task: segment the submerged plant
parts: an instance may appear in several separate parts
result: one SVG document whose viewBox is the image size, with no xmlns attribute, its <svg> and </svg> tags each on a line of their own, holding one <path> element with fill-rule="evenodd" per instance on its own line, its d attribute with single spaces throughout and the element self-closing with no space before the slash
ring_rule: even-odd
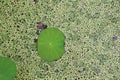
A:
<svg viewBox="0 0 120 80">
<path fill-rule="evenodd" d="M 16 66 L 14 62 L 9 58 L 5 57 L 1 57 L 0 55 L 0 80 L 14 80 L 16 73 Z"/>
<path fill-rule="evenodd" d="M 64 43 L 65 37 L 63 33 L 63 31 L 62 33 L 59 29 L 55 28 L 48 28 L 43 30 L 42 30 L 38 37 L 38 44 L 37 42 L 38 46 L 37 44 L 39 54 L 41 58 L 47 61 L 52 61 L 57 60 L 61 58 L 64 52 Z"/>
</svg>

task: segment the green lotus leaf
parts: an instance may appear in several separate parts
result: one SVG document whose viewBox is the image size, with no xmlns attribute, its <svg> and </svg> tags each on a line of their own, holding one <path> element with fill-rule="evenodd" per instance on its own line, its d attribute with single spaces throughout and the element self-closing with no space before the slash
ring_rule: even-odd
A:
<svg viewBox="0 0 120 80">
<path fill-rule="evenodd" d="M 46 28 L 48 29 L 44 29 L 43 32 L 42 30 L 38 37 L 38 46 L 37 44 L 38 48 L 38 52 L 41 58 L 47 61 L 52 61 L 57 60 L 61 58 L 64 52 L 64 43 L 65 37 L 63 33 L 63 31 L 62 33 L 59 29 L 55 28 Z"/>
<path fill-rule="evenodd" d="M 0 80 L 14 80 L 16 73 L 16 66 L 14 62 L 9 58 L 5 57 L 1 57 L 0 55 Z"/>
</svg>

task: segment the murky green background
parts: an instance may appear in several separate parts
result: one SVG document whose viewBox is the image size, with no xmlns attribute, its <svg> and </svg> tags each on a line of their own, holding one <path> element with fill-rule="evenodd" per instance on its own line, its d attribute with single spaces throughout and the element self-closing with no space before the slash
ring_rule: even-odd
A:
<svg viewBox="0 0 120 80">
<path fill-rule="evenodd" d="M 120 0 L 0 0 L 0 55 L 4 56 L 9 57 L 16 63 L 17 67 L 17 71 L 16 80 L 120 80 Z M 37 28 L 36 29 L 37 24 L 36 23 L 41 21 L 49 27 L 55 27 L 59 29 L 64 33 L 66 37 L 65 44 L 65 52 L 61 59 L 57 61 L 51 62 L 50 63 L 42 61 L 37 52 L 36 43 L 34 43 L 34 39 L 37 38 L 36 32 Z"/>
</svg>

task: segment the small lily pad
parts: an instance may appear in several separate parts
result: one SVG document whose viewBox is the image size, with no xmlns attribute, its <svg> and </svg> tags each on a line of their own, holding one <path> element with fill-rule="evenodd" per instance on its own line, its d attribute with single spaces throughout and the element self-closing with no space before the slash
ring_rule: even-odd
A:
<svg viewBox="0 0 120 80">
<path fill-rule="evenodd" d="M 16 73 L 16 66 L 14 62 L 9 58 L 5 57 L 1 57 L 0 55 L 0 80 L 14 80 Z"/>
<path fill-rule="evenodd" d="M 64 52 L 64 43 L 65 37 L 63 33 L 63 31 L 62 33 L 59 29 L 55 28 L 48 28 L 46 29 L 41 31 L 41 32 L 38 37 L 38 46 L 37 44 L 38 48 L 38 51 L 41 58 L 47 61 L 52 61 L 57 60 L 61 58 Z"/>
</svg>

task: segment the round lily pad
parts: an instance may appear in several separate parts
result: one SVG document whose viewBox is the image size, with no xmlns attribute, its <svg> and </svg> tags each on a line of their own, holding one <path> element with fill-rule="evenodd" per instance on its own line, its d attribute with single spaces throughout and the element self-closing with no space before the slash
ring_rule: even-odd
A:
<svg viewBox="0 0 120 80">
<path fill-rule="evenodd" d="M 1 57 L 0 55 L 0 80 L 14 80 L 16 73 L 16 66 L 14 62 L 9 58 L 5 57 Z"/>
<path fill-rule="evenodd" d="M 49 28 L 42 30 L 38 37 L 38 46 L 37 44 L 38 48 L 38 51 L 41 58 L 47 61 L 52 61 L 57 60 L 61 58 L 64 52 L 64 43 L 65 37 L 63 33 L 63 31 L 62 33 L 59 29 L 55 28 Z"/>
</svg>

